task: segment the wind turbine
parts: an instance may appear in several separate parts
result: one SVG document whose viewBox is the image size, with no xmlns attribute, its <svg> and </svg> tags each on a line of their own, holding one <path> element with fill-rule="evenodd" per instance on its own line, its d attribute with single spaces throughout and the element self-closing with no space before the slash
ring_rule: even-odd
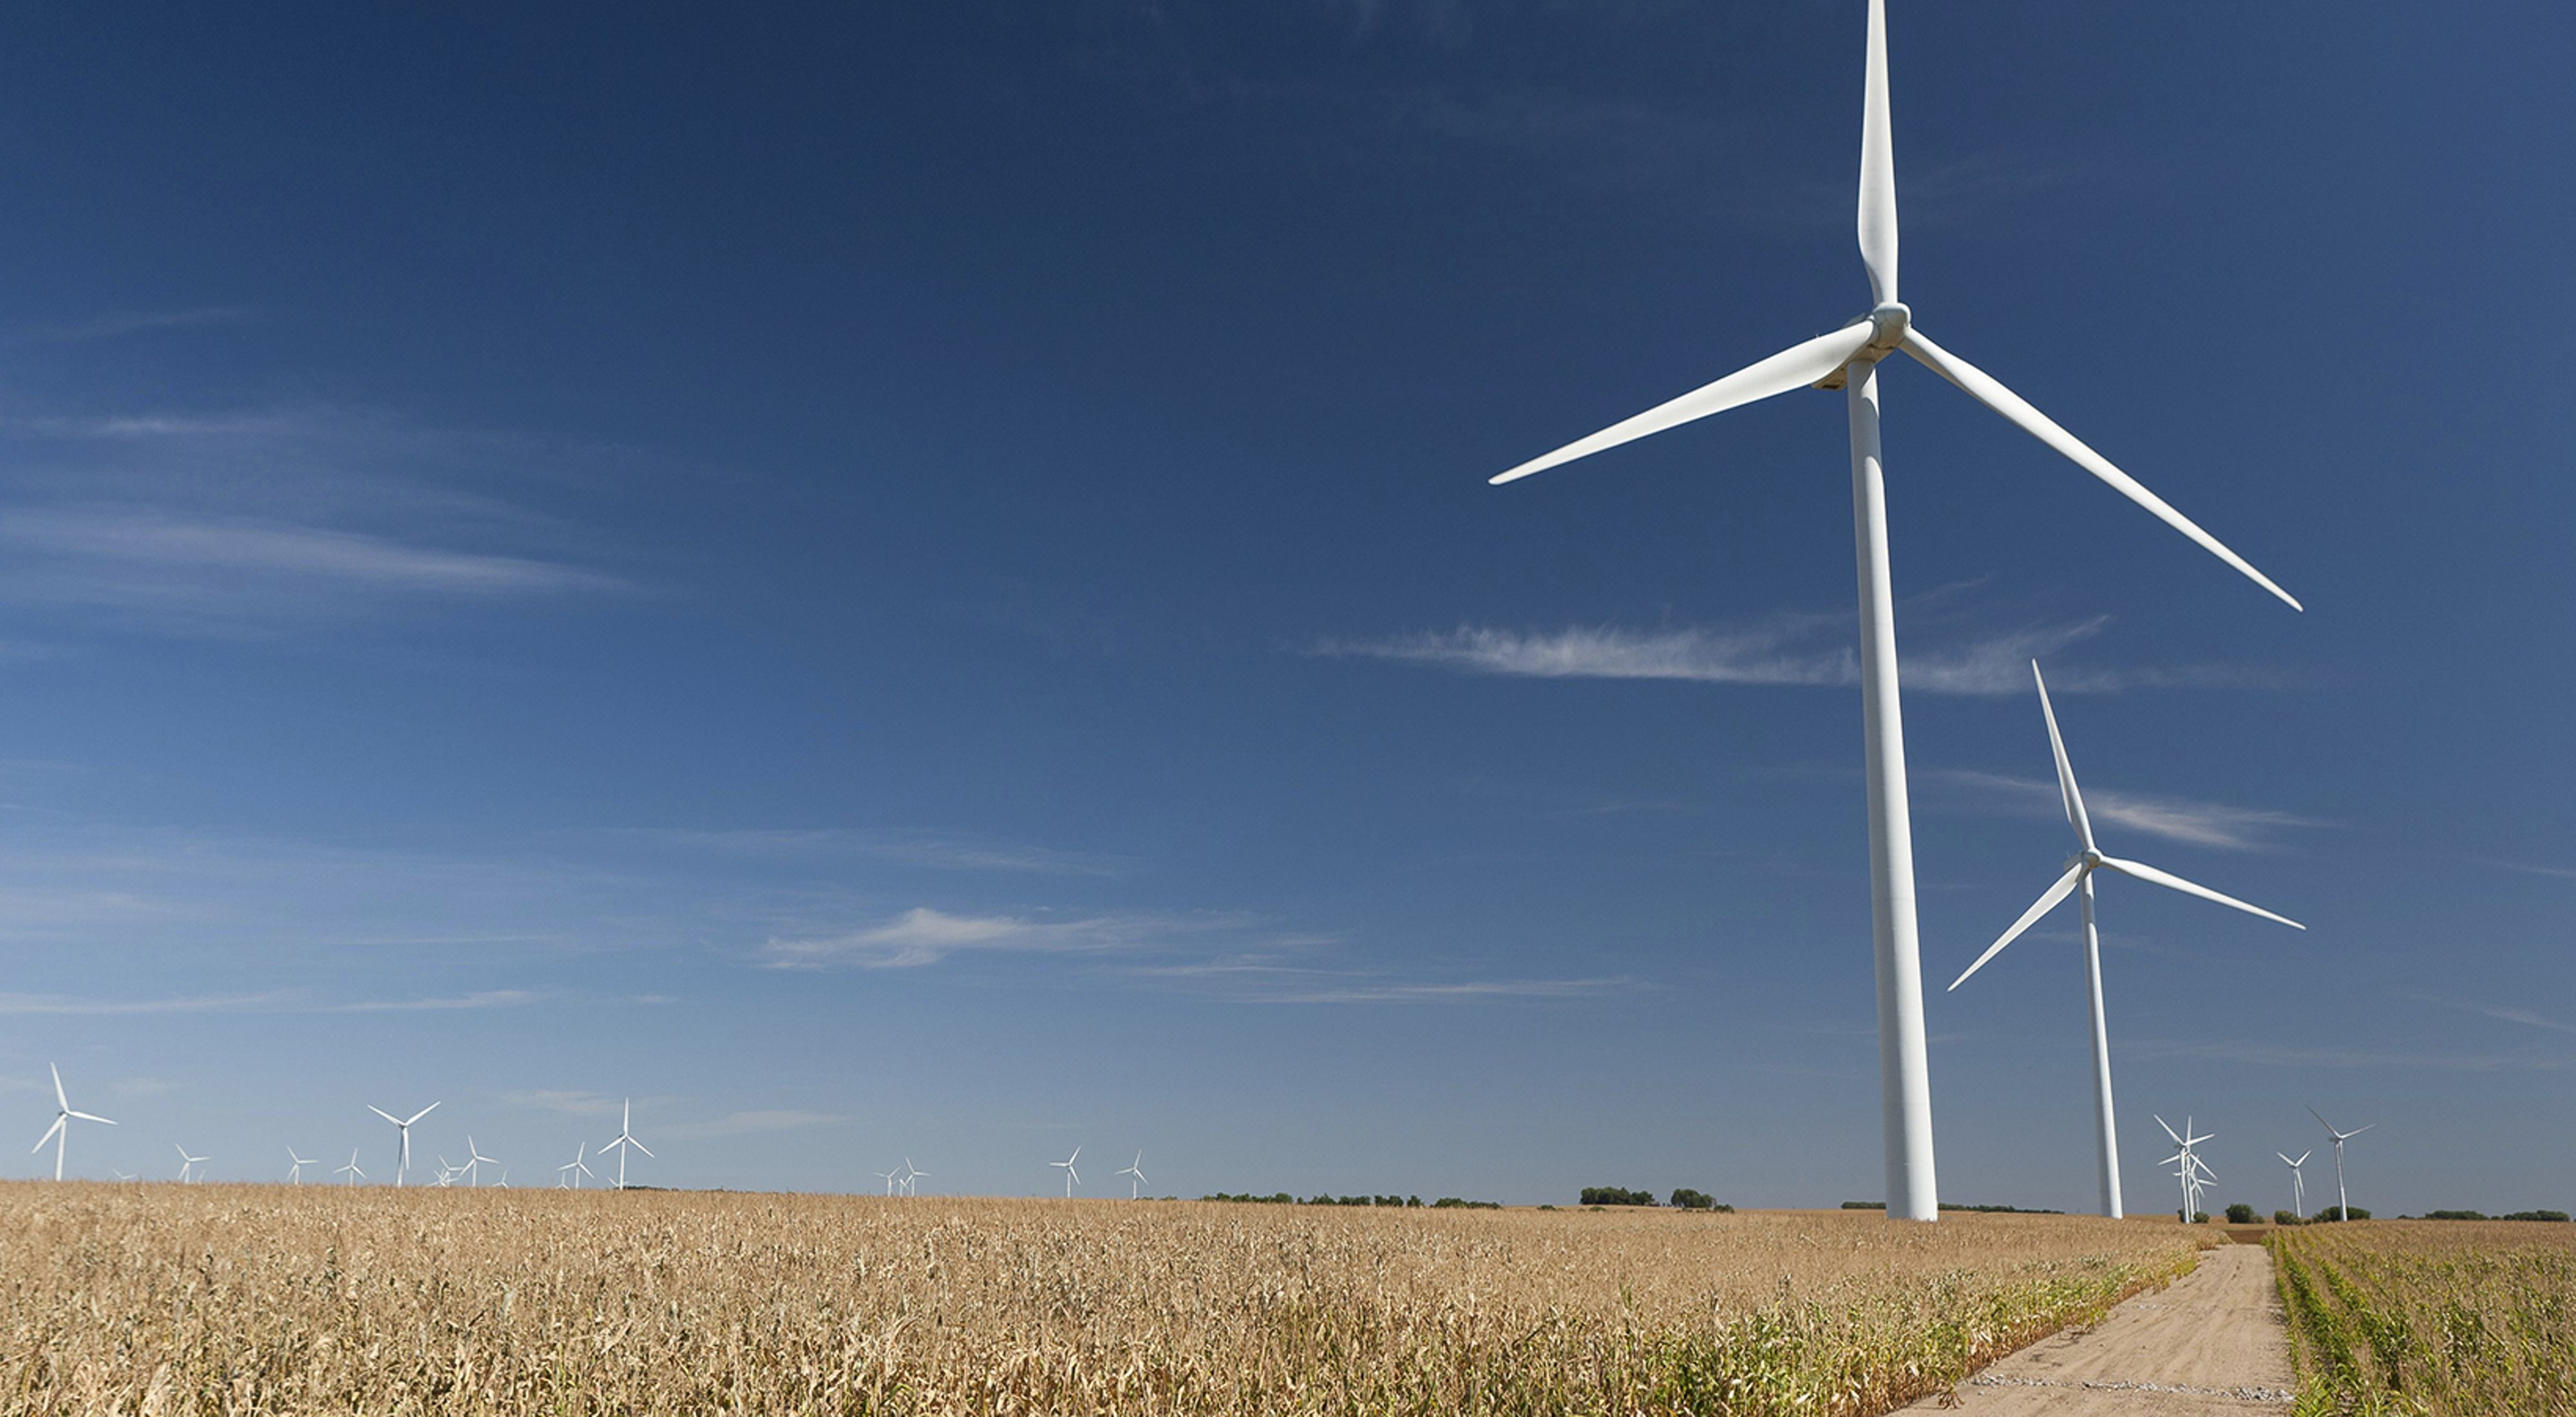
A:
<svg viewBox="0 0 2576 1417">
<path fill-rule="evenodd" d="M 1938 1208 L 1914 900 L 1915 895 L 1886 521 L 1877 365 L 1900 349 L 2293 607 L 2299 603 L 2221 542 L 1986 373 L 1938 345 L 1912 324 L 1912 312 L 1898 299 L 1898 232 L 1883 0 L 1869 0 L 1857 231 L 1875 305 L 1865 316 L 1490 479 L 1503 484 L 1715 413 L 1810 386 L 1846 390 L 1851 444 L 1875 951 L 1889 1217 L 1935 1221 Z"/>
<path fill-rule="evenodd" d="M 83 1120 L 116 1125 L 112 1120 L 69 1108 L 58 1068 L 49 1062 L 58 1102 L 58 1113 L 52 1124 L 31 1150 L 31 1154 L 39 1153 L 47 1142 L 54 1142 L 57 1150 L 55 1181 L 63 1180 L 65 1150 L 67 1142 L 69 1120 Z"/>
<path fill-rule="evenodd" d="M 2191 1120 L 2187 1117 L 2185 1129 L 2179 1135 L 2158 1115 L 2156 1122 L 2178 1146 L 2176 1154 L 2165 1159 L 2166 1163 L 2181 1162 L 2176 1174 L 2181 1178 L 2183 1193 L 2182 1219 L 2187 1225 L 2199 1211 L 2198 1198 L 2204 1180 L 2213 1182 L 2218 1178 L 2199 1158 L 2195 1149 L 2200 1143 L 2214 1139 L 2214 1135 L 2195 1135 Z"/>
<path fill-rule="evenodd" d="M 302 1158 L 290 1145 L 288 1149 L 291 1163 L 289 1182 L 293 1185 L 300 1185 L 300 1175 L 302 1167 L 306 1165 L 318 1165 L 318 1160 Z"/>
<path fill-rule="evenodd" d="M 396 1183 L 399 1188 L 403 1184 L 409 1161 L 409 1144 L 408 1129 L 441 1104 L 436 1101 L 406 1119 L 398 1118 L 370 1104 L 368 1109 L 387 1121 L 397 1126 L 400 1140 Z"/>
<path fill-rule="evenodd" d="M 2069 860 L 2061 877 L 1999 938 L 1948 987 L 1953 991 L 2073 892 L 2079 895 L 2091 1018 L 2101 1213 L 2115 1219 L 2123 1214 L 2092 875 L 2101 868 L 2245 911 L 2304 931 L 2302 924 L 2142 863 L 2104 855 L 2097 847 L 2037 660 L 2032 663 L 2060 787 L 2062 807 L 2075 833 L 2079 853 Z"/>
<path fill-rule="evenodd" d="M 183 1158 L 183 1166 L 178 1178 L 182 1185 L 191 1181 L 194 1167 L 210 1160 L 209 1156 L 193 1156 L 185 1151 L 185 1148 L 174 1143 L 174 1147 Z"/>
<path fill-rule="evenodd" d="M 908 1156 L 904 1163 L 904 1172 L 900 1180 L 901 1193 L 908 1197 L 917 1197 L 917 1181 L 930 1174 L 915 1167 Z"/>
<path fill-rule="evenodd" d="M 627 1099 L 619 1136 L 603 1148 L 604 1153 L 609 1150 L 616 1150 L 620 1152 L 617 1182 L 617 1189 L 622 1190 L 626 1188 L 625 1173 L 628 1150 L 639 1150 L 649 1157 L 654 1155 L 631 1135 L 631 1099 Z"/>
<path fill-rule="evenodd" d="M 479 1187 L 479 1166 L 483 1164 L 499 1165 L 497 1159 L 484 1156 L 479 1152 L 479 1148 L 469 1133 L 467 1140 L 469 1145 L 469 1161 L 464 1168 L 469 1182 L 469 1186 Z"/>
<path fill-rule="evenodd" d="M 578 1190 L 581 1177 L 594 1175 L 586 1165 L 586 1141 L 578 1146 L 575 1161 L 558 1167 L 559 1187 L 569 1184 L 569 1188 Z"/>
<path fill-rule="evenodd" d="M 1130 1167 L 1120 1169 L 1116 1174 L 1123 1174 L 1131 1176 L 1131 1200 L 1141 1198 L 1141 1188 L 1146 1179 L 1141 1171 L 1141 1150 Z"/>
<path fill-rule="evenodd" d="M 2303 1165 L 2312 1153 L 2312 1149 L 2295 1160 L 2287 1157 L 2285 1153 L 2275 1152 L 2277 1156 L 2292 1169 L 2294 1180 L 2294 1204 L 2292 1215 L 2305 1219 Z"/>
<path fill-rule="evenodd" d="M 127 1173 L 115 1168 L 111 1168 L 112 1173 L 118 1181 L 123 1182 L 135 1181 L 139 1179 L 134 1173 Z"/>
<path fill-rule="evenodd" d="M 893 1170 L 873 1173 L 881 1177 L 885 1183 L 885 1196 L 891 1198 L 896 1194 L 900 1172 Z"/>
<path fill-rule="evenodd" d="M 1066 1174 L 1066 1198 L 1071 1199 L 1075 1185 L 1078 1181 L 1078 1173 L 1075 1169 L 1075 1163 L 1078 1158 L 1080 1147 L 1078 1146 L 1066 1161 L 1048 1163 L 1052 1166 L 1063 1168 Z"/>
<path fill-rule="evenodd" d="M 353 1147 L 351 1158 L 346 1165 L 334 1169 L 334 1173 L 349 1176 L 346 1184 L 353 1187 L 365 1178 L 365 1173 L 357 1165 L 358 1149 Z"/>
<path fill-rule="evenodd" d="M 2343 1160 L 2343 1146 L 2345 1141 L 2375 1127 L 2375 1122 L 2350 1132 L 2339 1132 L 2310 1106 L 2311 1115 L 2316 1117 L 2332 1137 L 2336 1167 L 2339 1220 L 2351 1220 L 2351 1215 L 2344 1187 Z"/>
</svg>

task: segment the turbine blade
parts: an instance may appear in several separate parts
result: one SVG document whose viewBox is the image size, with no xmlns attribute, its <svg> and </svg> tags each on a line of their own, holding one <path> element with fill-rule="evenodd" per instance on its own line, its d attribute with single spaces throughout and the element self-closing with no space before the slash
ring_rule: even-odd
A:
<svg viewBox="0 0 2576 1417">
<path fill-rule="evenodd" d="M 2300 602 L 2214 537 L 1995 379 L 1932 342 L 1918 327 L 1906 334 L 1901 347 L 1922 363 L 2066 457 L 2292 607 L 2303 611 Z"/>
<path fill-rule="evenodd" d="M 440 1103 L 435 1101 L 417 1113 L 403 1123 L 404 1127 L 416 1123 L 436 1108 Z"/>
<path fill-rule="evenodd" d="M 2183 1144 L 2183 1138 L 2172 1129 L 2158 1114 L 2154 1118 L 2161 1127 L 2178 1147 Z"/>
<path fill-rule="evenodd" d="M 1948 988 L 1955 990 L 2039 919 L 2064 900 L 2074 889 L 2088 868 L 2085 863 L 2079 862 L 2067 870 L 2036 902 L 1965 971 Z"/>
<path fill-rule="evenodd" d="M 2032 664 L 2060 783 L 2062 800 L 2069 822 L 2074 828 L 2085 851 L 2095 850 L 2096 846 L 2089 822 L 2053 710 L 2038 663 L 2033 659 Z"/>
<path fill-rule="evenodd" d="M 640 1151 L 649 1158 L 653 1158 L 654 1154 L 640 1142 L 634 1141 L 630 1137 L 629 1142 L 636 1150 Z"/>
<path fill-rule="evenodd" d="M 66 1114 L 58 1114 L 53 1123 L 45 1132 L 31 1149 L 31 1153 L 40 1152 L 45 1145 L 52 1141 L 57 1133 L 62 1131 L 66 1124 Z"/>
<path fill-rule="evenodd" d="M 1875 327 L 1865 321 L 1807 341 L 1489 479 L 1498 486 L 1697 419 L 1814 384 L 1845 366 L 1875 335 Z"/>
<path fill-rule="evenodd" d="M 404 1122 L 379 1108 L 369 1105 L 368 1110 L 374 1112 L 385 1120 L 400 1127 L 406 1125 Z"/>
<path fill-rule="evenodd" d="M 2375 1123 L 2369 1124 L 2362 1128 L 2356 1129 L 2352 1132 L 2341 1134 L 2343 1138 L 2347 1138 L 2358 1135 L 2371 1129 L 2377 1125 Z"/>
<path fill-rule="evenodd" d="M 74 1110 L 65 1114 L 71 1117 L 111 1125 L 116 1125 L 115 1121 L 100 1116 Z"/>
<path fill-rule="evenodd" d="M 2334 1128 L 2312 1106 L 2307 1108 L 2311 1113 L 2329 1133 L 2334 1134 Z"/>
<path fill-rule="evenodd" d="M 1857 229 L 1860 248 L 1877 304 L 1897 302 L 1899 234 L 1896 204 L 1883 0 L 1871 0 L 1868 17 L 1864 130 L 1862 138 Z"/>
<path fill-rule="evenodd" d="M 57 1066 L 49 1062 L 49 1070 L 52 1074 L 52 1078 L 58 1101 L 58 1108 L 68 1111 L 68 1104 Z"/>
<path fill-rule="evenodd" d="M 2302 930 L 2307 928 L 2301 923 L 2140 862 L 2105 856 L 2100 859 L 2102 865 L 2132 876 Z"/>
</svg>

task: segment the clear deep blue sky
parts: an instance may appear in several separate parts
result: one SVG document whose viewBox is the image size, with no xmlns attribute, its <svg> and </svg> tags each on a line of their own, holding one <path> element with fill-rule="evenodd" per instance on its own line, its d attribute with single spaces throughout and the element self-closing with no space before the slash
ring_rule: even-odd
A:
<svg viewBox="0 0 2576 1417">
<path fill-rule="evenodd" d="M 627 1094 L 662 1184 L 850 1189 L 909 1154 L 943 1191 L 1044 1193 L 1076 1144 L 1092 1192 L 1140 1148 L 1156 1192 L 1368 1190 L 1564 1201 L 1581 1184 L 1693 1185 L 1746 1205 L 1876 1196 L 1879 1137 L 1843 411 L 1837 395 L 1789 396 L 1500 490 L 1484 476 L 1857 314 L 1868 300 L 1852 237 L 1862 4 L 1104 3 L 792 9 L 21 8 L 0 32 L 0 938 L 0 1105 L 32 1142 L 60 1061 L 77 1105 L 121 1121 L 74 1136 L 74 1171 L 170 1170 L 182 1142 L 236 1180 L 282 1174 L 286 1146 L 388 1170 L 393 1112 L 439 1100 L 420 1150 L 459 1157 L 469 1131 L 524 1184 L 610 1134 Z M 2297 616 L 1909 362 L 1884 377 L 1943 1195 L 2072 1209 L 2092 1198 L 2081 963 L 2062 913 L 1953 996 L 1937 991 L 2048 882 L 2069 846 L 2023 661 L 2042 655 L 2106 845 L 2307 920 L 2304 936 L 2119 879 L 2102 888 L 2111 1025 L 2132 1207 L 2163 1199 L 2155 1112 L 2215 1131 L 2216 1200 L 2280 1206 L 2314 1106 L 2347 1127 L 2355 1205 L 2568 1206 L 2576 1157 L 2570 406 L 2553 350 L 2572 313 L 2565 6 L 1892 4 L 1905 293 L 1923 327 L 2051 412 L 2306 600 Z"/>
</svg>

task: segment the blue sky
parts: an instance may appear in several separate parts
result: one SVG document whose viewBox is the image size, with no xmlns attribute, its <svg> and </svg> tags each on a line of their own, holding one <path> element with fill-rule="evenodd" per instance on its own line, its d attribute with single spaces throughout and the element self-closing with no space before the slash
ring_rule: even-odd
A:
<svg viewBox="0 0 2576 1417">
<path fill-rule="evenodd" d="M 1084 3 L 639 16 L 630 10 L 19 12 L 0 59 L 0 940 L 0 1102 L 42 1130 L 48 1060 L 118 1128 L 74 1137 L 76 1172 L 173 1168 L 182 1142 L 234 1179 L 392 1139 L 363 1109 L 443 1102 L 420 1147 L 459 1156 L 468 1130 L 522 1182 L 612 1134 L 625 1095 L 667 1184 L 853 1189 L 908 1153 L 947 1191 L 1043 1193 L 1078 1144 L 1092 1190 L 1139 1148 L 1157 1192 L 1367 1190 L 1563 1201 L 1582 1184 L 1696 1186 L 1748 1205 L 1875 1196 L 1880 1167 L 1842 407 L 1825 393 L 1782 398 L 1502 490 L 1483 477 L 1860 312 L 1867 292 L 1850 237 L 1862 15 L 1859 4 Z M 2043 657 L 2105 844 L 2304 919 L 2304 935 L 2113 880 L 2101 905 L 2131 1204 L 2162 1197 L 2151 1112 L 2216 1130 L 2217 1199 L 2287 1204 L 2273 1151 L 2376 1120 L 2350 1157 L 2357 1206 L 2565 1206 L 2576 1152 L 2576 818 L 2569 814 L 2570 419 L 2545 353 L 2570 309 L 2563 8 L 2067 7 L 1998 2 L 1891 14 L 1907 297 L 1924 329 L 2013 385 L 2302 597 L 2297 616 L 1912 365 L 1883 381 L 1927 976 L 1945 983 L 2047 883 L 2068 848 L 2024 661 Z M 2080 961 L 2064 915 L 1928 1010 L 1944 1196 L 2076 1208 L 2092 1196 Z"/>
</svg>

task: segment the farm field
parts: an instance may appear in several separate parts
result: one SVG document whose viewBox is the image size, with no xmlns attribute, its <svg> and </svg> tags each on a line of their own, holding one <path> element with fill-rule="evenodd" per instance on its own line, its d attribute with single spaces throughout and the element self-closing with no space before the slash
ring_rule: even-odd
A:
<svg viewBox="0 0 2576 1417">
<path fill-rule="evenodd" d="M 893 1199 L 723 1194 L 10 1184 L 0 1188 L 0 1409 L 13 1413 L 1371 1413 L 1876 1413 L 1945 1388 L 1985 1361 L 2190 1269 L 2196 1241 L 2175 1225 L 2065 1217 L 1952 1215 L 1936 1226 L 1893 1225 L 1874 1214 L 1360 1210 L 1191 1202 Z"/>
<path fill-rule="evenodd" d="M 2300 1413 L 2576 1413 L 2576 1226 L 2560 1223 L 2401 1221 L 2315 1226 L 2277 1232 L 2271 1242 L 2301 1378 Z"/>
</svg>

